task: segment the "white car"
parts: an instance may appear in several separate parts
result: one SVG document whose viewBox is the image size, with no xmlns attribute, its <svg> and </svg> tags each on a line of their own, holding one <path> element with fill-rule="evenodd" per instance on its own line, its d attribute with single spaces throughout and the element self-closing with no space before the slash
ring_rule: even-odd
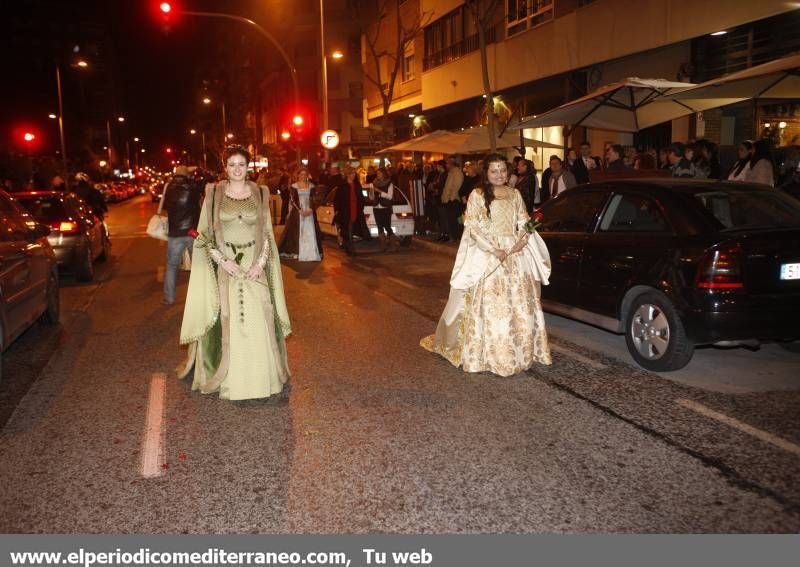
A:
<svg viewBox="0 0 800 567">
<path fill-rule="evenodd" d="M 393 232 L 400 240 L 401 245 L 408 245 L 414 233 L 414 215 L 412 207 L 406 195 L 400 190 L 395 187 L 393 201 L 393 211 L 391 223 Z M 319 206 L 316 211 L 321 232 L 339 238 L 338 228 L 334 223 L 334 204 L 336 189 L 332 189 L 327 195 L 324 204 Z M 370 200 L 365 200 L 364 213 L 371 236 L 378 237 L 378 231 L 373 212 L 373 207 Z M 367 190 L 363 190 L 366 198 L 369 192 Z"/>
</svg>

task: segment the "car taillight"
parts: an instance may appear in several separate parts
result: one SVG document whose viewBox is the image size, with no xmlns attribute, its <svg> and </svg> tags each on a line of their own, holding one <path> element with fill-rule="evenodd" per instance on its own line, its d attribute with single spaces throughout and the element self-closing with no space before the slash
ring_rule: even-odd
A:
<svg viewBox="0 0 800 567">
<path fill-rule="evenodd" d="M 72 221 L 62 221 L 60 222 L 51 224 L 50 226 L 51 230 L 59 231 L 63 234 L 72 234 L 77 233 L 79 228 L 77 223 Z"/>
<path fill-rule="evenodd" d="M 696 278 L 696 287 L 702 289 L 740 289 L 744 287 L 742 279 L 741 260 L 741 247 L 737 244 L 707 251 L 700 263 Z"/>
<path fill-rule="evenodd" d="M 396 213 L 396 216 L 400 219 L 412 219 L 414 218 L 414 214 L 410 212 L 399 212 L 401 213 Z"/>
</svg>

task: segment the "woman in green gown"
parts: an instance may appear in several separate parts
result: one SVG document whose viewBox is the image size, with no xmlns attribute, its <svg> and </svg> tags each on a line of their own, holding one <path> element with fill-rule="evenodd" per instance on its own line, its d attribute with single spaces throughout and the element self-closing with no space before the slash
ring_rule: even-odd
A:
<svg viewBox="0 0 800 567">
<path fill-rule="evenodd" d="M 279 258 L 271 224 L 268 190 L 246 180 L 249 153 L 243 147 L 230 147 L 226 152 L 227 180 L 207 186 L 193 250 L 192 266 L 180 338 L 181 344 L 189 345 L 188 359 L 179 371 L 180 377 L 186 377 L 194 369 L 192 389 L 207 393 L 218 392 L 221 399 L 238 400 L 270 397 L 283 391 L 289 377 L 285 340 L 291 330 L 284 294 Z"/>
</svg>

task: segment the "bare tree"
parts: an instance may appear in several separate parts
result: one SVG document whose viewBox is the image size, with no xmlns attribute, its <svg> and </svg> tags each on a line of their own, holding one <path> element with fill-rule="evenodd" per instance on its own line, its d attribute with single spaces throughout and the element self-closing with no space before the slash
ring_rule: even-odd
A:
<svg viewBox="0 0 800 567">
<path fill-rule="evenodd" d="M 488 120 L 488 131 L 491 153 L 496 153 L 496 140 L 497 134 L 494 107 L 494 97 L 489 79 L 487 55 L 487 34 L 494 24 L 494 18 L 501 0 L 466 0 L 465 4 L 470 13 L 478 33 L 484 91 L 487 107 L 486 111 Z"/>
<path fill-rule="evenodd" d="M 430 15 L 422 12 L 403 20 L 399 0 L 350 0 L 351 7 L 358 20 L 365 43 L 368 69 L 364 74 L 368 82 L 374 85 L 380 94 L 383 112 L 382 119 L 382 138 L 384 145 L 389 143 L 390 122 L 389 111 L 393 99 L 398 76 L 401 72 L 406 51 L 430 20 Z M 391 44 L 381 40 L 383 34 L 394 32 Z M 381 62 L 386 57 L 388 64 L 384 75 Z M 390 11 L 395 16 L 390 19 Z M 394 31 L 389 27 L 393 25 Z"/>
</svg>

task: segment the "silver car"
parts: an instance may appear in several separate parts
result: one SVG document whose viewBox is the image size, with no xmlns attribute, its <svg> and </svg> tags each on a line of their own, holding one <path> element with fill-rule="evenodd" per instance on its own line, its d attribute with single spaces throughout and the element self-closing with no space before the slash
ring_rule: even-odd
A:
<svg viewBox="0 0 800 567">
<path fill-rule="evenodd" d="M 73 272 L 79 281 L 90 281 L 94 279 L 94 261 L 108 259 L 110 252 L 110 241 L 106 225 L 94 214 L 89 206 L 75 194 L 52 191 L 37 191 L 14 194 L 14 200 L 21 206 L 29 211 L 36 221 L 51 228 L 48 239 L 55 253 L 59 266 Z"/>
</svg>

